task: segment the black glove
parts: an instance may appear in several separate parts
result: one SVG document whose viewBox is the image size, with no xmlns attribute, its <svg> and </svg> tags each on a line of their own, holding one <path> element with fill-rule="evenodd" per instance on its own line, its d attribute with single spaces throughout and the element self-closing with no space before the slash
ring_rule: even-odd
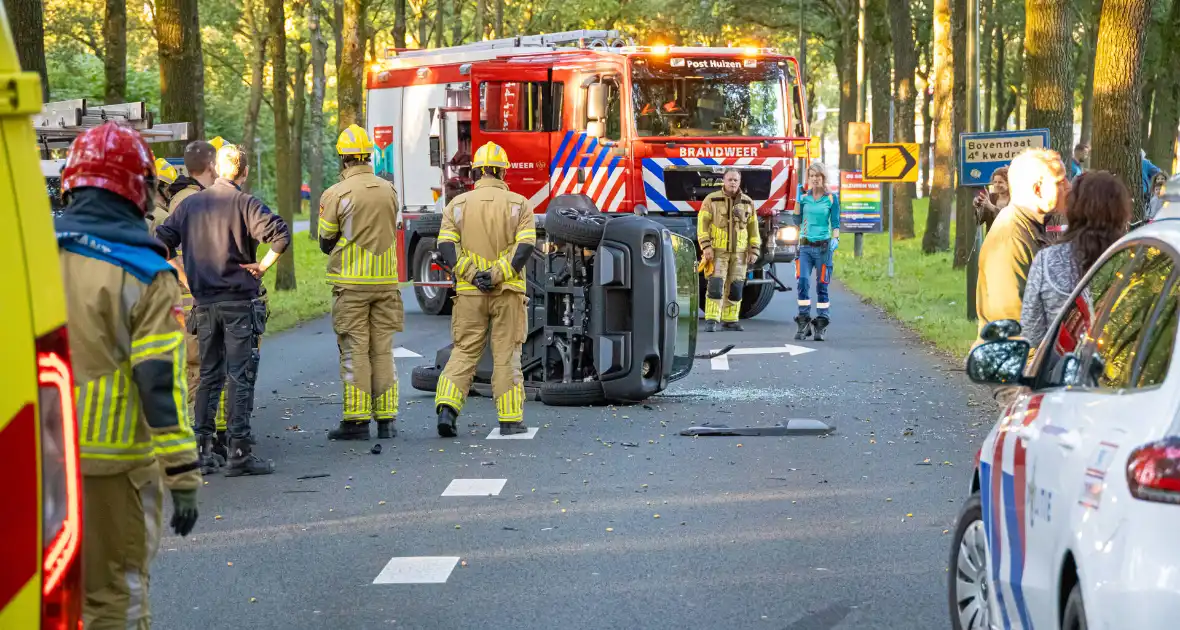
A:
<svg viewBox="0 0 1180 630">
<path fill-rule="evenodd" d="M 489 271 L 481 271 L 476 274 L 474 278 L 473 283 L 480 291 L 486 293 L 491 292 L 495 288 Z"/>
<path fill-rule="evenodd" d="M 192 531 L 198 519 L 197 496 L 197 490 L 193 489 L 189 490 L 176 489 L 171 491 L 173 502 L 173 513 L 170 524 L 176 534 L 186 536 Z"/>
</svg>

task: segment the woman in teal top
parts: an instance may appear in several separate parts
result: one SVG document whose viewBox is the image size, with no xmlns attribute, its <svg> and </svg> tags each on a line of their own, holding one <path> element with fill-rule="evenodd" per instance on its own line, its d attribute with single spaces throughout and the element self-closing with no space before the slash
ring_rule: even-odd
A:
<svg viewBox="0 0 1180 630">
<path fill-rule="evenodd" d="M 814 335 L 816 341 L 823 341 L 830 318 L 829 285 L 833 269 L 833 254 L 838 246 L 840 211 L 838 195 L 829 191 L 824 166 L 818 162 L 813 162 L 808 169 L 809 192 L 805 195 L 800 188 L 797 195 L 801 223 L 799 253 L 796 259 L 797 294 L 799 311 L 795 320 L 798 325 L 795 340 L 802 340 Z M 812 320 L 811 311 L 810 280 L 813 272 L 816 276 L 816 317 Z"/>
</svg>

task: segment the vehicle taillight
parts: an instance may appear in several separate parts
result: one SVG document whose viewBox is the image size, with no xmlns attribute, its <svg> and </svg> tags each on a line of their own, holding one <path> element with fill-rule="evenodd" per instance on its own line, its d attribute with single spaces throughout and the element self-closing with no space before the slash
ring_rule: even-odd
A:
<svg viewBox="0 0 1180 630">
<path fill-rule="evenodd" d="M 1147 501 L 1180 504 L 1180 437 L 1171 437 L 1140 447 L 1131 453 L 1127 466 L 1127 477 L 1130 493 L 1136 498 Z"/>
<path fill-rule="evenodd" d="M 82 509 L 78 443 L 73 394 L 73 380 L 66 329 L 63 327 L 37 340 L 37 350 L 41 439 L 43 537 L 42 630 L 73 630 L 81 628 L 81 563 L 79 555 L 82 526 Z"/>
</svg>

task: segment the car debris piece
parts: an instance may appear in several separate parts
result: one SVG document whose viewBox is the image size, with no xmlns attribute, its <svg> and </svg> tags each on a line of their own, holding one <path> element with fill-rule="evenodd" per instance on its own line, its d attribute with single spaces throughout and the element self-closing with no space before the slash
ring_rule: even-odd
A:
<svg viewBox="0 0 1180 630">
<path fill-rule="evenodd" d="M 704 425 L 690 427 L 681 431 L 678 435 L 691 437 L 706 436 L 787 436 L 827 435 L 835 432 L 835 427 L 821 421 L 812 419 L 790 419 L 785 422 L 767 427 L 736 427 Z"/>
</svg>

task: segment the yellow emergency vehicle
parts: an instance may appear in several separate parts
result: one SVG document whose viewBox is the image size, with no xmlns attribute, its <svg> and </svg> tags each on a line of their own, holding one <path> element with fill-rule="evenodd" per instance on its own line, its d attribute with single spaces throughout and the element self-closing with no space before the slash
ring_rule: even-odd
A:
<svg viewBox="0 0 1180 630">
<path fill-rule="evenodd" d="M 8 236 L 0 250 L 0 342 L 0 461 L 4 462 L 4 482 L 0 488 L 0 544 L 4 560 L 0 563 L 0 629 L 80 629 L 82 592 L 80 550 L 82 526 L 81 496 L 72 373 L 66 327 L 66 308 L 49 200 L 38 164 L 38 147 L 30 116 L 42 112 L 40 81 L 35 73 L 21 72 L 6 13 L 0 6 L 0 84 L 7 88 L 0 102 L 0 222 Z"/>
</svg>

